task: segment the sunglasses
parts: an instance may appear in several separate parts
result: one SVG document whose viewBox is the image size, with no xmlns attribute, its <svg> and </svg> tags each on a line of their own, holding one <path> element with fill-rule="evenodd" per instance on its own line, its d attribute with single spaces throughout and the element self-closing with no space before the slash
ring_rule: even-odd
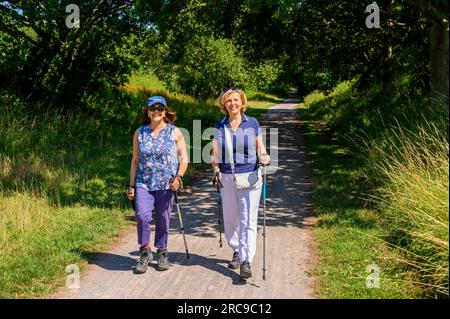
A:
<svg viewBox="0 0 450 319">
<path fill-rule="evenodd" d="M 152 112 L 157 111 L 162 112 L 167 108 L 163 105 L 157 104 L 155 104 L 151 106 L 147 109 Z"/>
<path fill-rule="evenodd" d="M 228 92 L 226 91 L 232 90 L 230 91 L 242 90 L 241 87 L 237 86 L 232 86 L 234 87 L 228 87 L 223 90 L 223 93 Z"/>
</svg>

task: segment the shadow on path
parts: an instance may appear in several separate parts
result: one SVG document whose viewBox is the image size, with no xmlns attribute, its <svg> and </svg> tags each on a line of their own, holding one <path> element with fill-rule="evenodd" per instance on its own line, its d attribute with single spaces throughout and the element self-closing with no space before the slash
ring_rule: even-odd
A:
<svg viewBox="0 0 450 319">
<path fill-rule="evenodd" d="M 202 256 L 190 253 L 190 258 L 188 259 L 185 253 L 175 252 L 169 253 L 170 271 L 178 271 L 173 266 L 191 267 L 197 265 L 216 272 L 231 279 L 233 285 L 245 285 L 246 281 L 240 279 L 238 273 L 240 269 L 234 270 L 227 268 L 228 260 L 214 258 L 217 255 Z M 92 264 L 106 270 L 115 271 L 134 272 L 135 266 L 139 256 L 139 251 L 133 251 L 128 254 L 133 257 L 126 256 L 109 253 L 102 253 L 86 252 L 82 254 L 86 256 L 89 255 L 90 259 L 89 264 Z M 153 252 L 153 260 L 149 266 L 148 271 L 158 271 L 156 268 L 156 252 Z M 135 274 L 137 277 L 143 274 Z"/>
</svg>

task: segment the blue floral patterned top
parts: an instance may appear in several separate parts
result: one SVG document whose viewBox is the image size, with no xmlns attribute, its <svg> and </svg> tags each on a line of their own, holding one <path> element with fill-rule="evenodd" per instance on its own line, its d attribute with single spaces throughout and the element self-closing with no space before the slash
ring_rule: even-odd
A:
<svg viewBox="0 0 450 319">
<path fill-rule="evenodd" d="M 165 128 L 161 129 L 156 139 L 151 134 L 152 130 L 147 124 L 143 125 L 139 128 L 138 141 L 138 147 L 139 161 L 136 179 L 136 187 L 141 187 L 150 191 L 170 189 L 169 180 L 177 174 L 179 164 L 178 160 L 175 136 L 175 126 L 168 123 Z"/>
</svg>

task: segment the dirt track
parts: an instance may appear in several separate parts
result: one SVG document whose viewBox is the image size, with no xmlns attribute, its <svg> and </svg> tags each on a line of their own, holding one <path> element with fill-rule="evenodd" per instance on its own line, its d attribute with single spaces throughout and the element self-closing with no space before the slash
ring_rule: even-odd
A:
<svg viewBox="0 0 450 319">
<path fill-rule="evenodd" d="M 162 298 L 185 299 L 231 298 L 235 299 L 256 298 L 314 298 L 315 279 L 308 274 L 317 259 L 314 250 L 314 240 L 312 230 L 314 219 L 311 215 L 311 171 L 306 155 L 305 142 L 295 108 L 299 101 L 288 100 L 269 110 L 264 119 L 260 121 L 261 125 L 268 128 L 279 128 L 278 148 L 270 150 L 273 159 L 274 150 L 278 152 L 278 163 L 272 162 L 278 168 L 274 174 L 268 175 L 266 213 L 266 281 L 262 281 L 262 204 L 260 210 L 257 254 L 252 266 L 253 277 L 246 282 L 239 280 L 238 271 L 228 269 L 227 264 L 232 254 L 223 234 L 224 245 L 220 249 L 217 221 L 217 204 L 215 200 L 215 191 L 211 184 L 209 172 L 200 173 L 186 190 L 178 196 L 183 213 L 188 246 L 191 258 L 186 258 L 183 240 L 179 230 L 175 206 L 172 215 L 169 242 L 170 270 L 163 272 L 157 272 L 154 260 L 146 274 L 140 275 L 133 274 L 133 269 L 138 257 L 136 232 L 134 228 L 125 231 L 125 236 L 119 240 L 112 250 L 100 254 L 98 258 L 90 263 L 81 274 L 80 289 L 62 288 L 53 298 Z M 154 233 L 152 225 L 152 241 Z"/>
</svg>

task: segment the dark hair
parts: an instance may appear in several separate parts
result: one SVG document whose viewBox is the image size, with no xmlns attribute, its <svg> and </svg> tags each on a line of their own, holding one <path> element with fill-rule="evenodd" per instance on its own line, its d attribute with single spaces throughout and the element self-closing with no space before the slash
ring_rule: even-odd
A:
<svg viewBox="0 0 450 319">
<path fill-rule="evenodd" d="M 176 112 L 171 111 L 167 106 L 165 109 L 165 112 L 164 121 L 167 123 L 175 124 L 174 123 L 176 120 Z M 143 113 L 140 118 L 141 123 L 144 124 L 150 124 L 151 122 L 151 120 L 148 114 L 149 107 L 145 106 L 143 108 Z"/>
</svg>

